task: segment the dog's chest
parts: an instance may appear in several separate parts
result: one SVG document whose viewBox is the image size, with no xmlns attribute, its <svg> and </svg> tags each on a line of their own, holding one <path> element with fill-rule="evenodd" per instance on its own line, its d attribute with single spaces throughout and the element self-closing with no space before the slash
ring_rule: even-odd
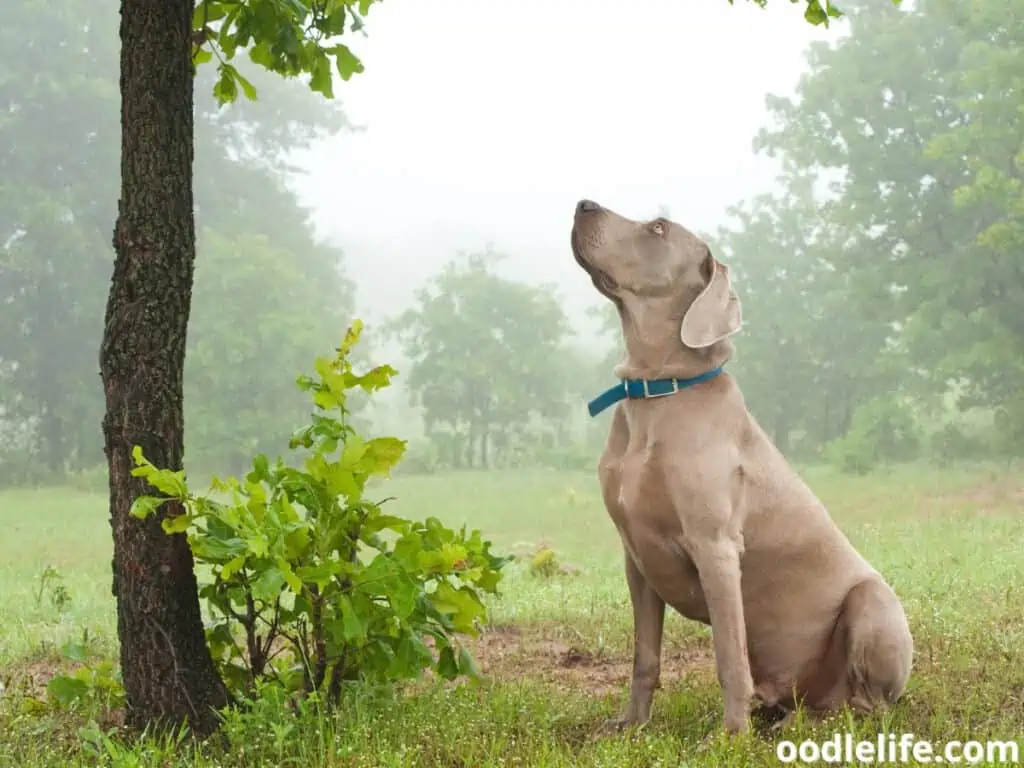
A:
<svg viewBox="0 0 1024 768">
<path fill-rule="evenodd" d="M 624 547 L 652 587 L 669 604 L 686 617 L 700 621 L 707 621 L 707 610 L 696 567 L 681 546 L 682 526 L 670 500 L 665 479 L 657 464 L 642 452 L 638 452 L 603 461 L 600 474 L 605 506 L 618 531 Z"/>
<path fill-rule="evenodd" d="M 671 507 L 663 474 L 645 451 L 632 451 L 617 457 L 609 457 L 601 466 L 600 477 L 604 499 L 609 513 L 617 527 L 623 533 L 636 526 L 648 527 L 660 518 L 672 517 Z"/>
</svg>

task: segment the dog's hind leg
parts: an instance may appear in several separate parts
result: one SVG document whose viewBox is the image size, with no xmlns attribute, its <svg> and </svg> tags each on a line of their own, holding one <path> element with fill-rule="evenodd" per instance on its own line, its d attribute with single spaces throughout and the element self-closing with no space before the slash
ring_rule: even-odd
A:
<svg viewBox="0 0 1024 768">
<path fill-rule="evenodd" d="M 894 591 L 878 575 L 856 584 L 844 599 L 826 658 L 834 663 L 840 656 L 842 668 L 836 670 L 838 681 L 825 696 L 810 696 L 809 704 L 816 709 L 839 709 L 845 704 L 860 712 L 869 712 L 881 705 L 896 703 L 903 694 L 911 672 L 913 651 L 913 643 L 904 610 Z"/>
<path fill-rule="evenodd" d="M 878 705 L 895 703 L 903 694 L 911 672 L 913 651 L 913 642 L 904 610 L 895 592 L 879 576 L 855 585 L 847 595 L 843 608 L 848 628 L 848 678 L 850 685 L 849 703 L 855 710 L 870 711 Z"/>
</svg>

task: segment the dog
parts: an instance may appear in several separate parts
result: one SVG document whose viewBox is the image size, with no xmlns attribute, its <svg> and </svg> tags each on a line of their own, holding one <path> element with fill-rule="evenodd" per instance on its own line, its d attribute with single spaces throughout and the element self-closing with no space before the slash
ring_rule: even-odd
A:
<svg viewBox="0 0 1024 768">
<path fill-rule="evenodd" d="M 748 411 L 739 387 L 723 368 L 735 352 L 731 337 L 743 328 L 741 302 L 731 284 L 730 269 L 715 258 L 705 242 L 679 224 L 664 217 L 636 222 L 587 199 L 576 205 L 571 237 L 572 252 L 599 292 L 612 301 L 620 316 L 626 356 L 613 372 L 621 382 L 591 403 L 591 415 L 614 405 L 610 431 L 597 468 L 603 500 L 622 542 L 634 624 L 634 654 L 629 704 L 615 727 L 643 724 L 650 718 L 654 690 L 659 686 L 665 605 L 711 628 L 716 668 L 724 702 L 723 726 L 730 734 L 748 730 L 753 703 L 790 714 L 801 704 L 813 717 L 846 707 L 865 713 L 897 701 L 904 693 L 912 667 L 913 641 L 901 601 L 880 574 L 861 556 Z"/>
</svg>

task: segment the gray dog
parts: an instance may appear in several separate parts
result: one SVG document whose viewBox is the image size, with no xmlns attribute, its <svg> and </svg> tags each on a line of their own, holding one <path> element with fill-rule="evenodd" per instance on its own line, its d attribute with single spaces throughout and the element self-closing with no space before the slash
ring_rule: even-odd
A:
<svg viewBox="0 0 1024 768">
<path fill-rule="evenodd" d="M 604 502 L 621 538 L 634 617 L 635 650 L 630 702 L 619 725 L 642 723 L 650 717 L 653 691 L 658 686 L 665 605 L 711 627 L 718 676 L 724 697 L 724 727 L 732 733 L 747 729 L 752 700 L 791 711 L 798 702 L 818 714 L 848 706 L 864 712 L 901 697 L 911 671 L 913 643 L 901 602 L 882 576 L 860 555 L 749 413 L 735 380 L 721 369 L 734 353 L 731 338 L 742 326 L 740 301 L 731 286 L 729 268 L 716 260 L 703 240 L 666 218 L 631 221 L 587 199 L 577 204 L 571 238 L 574 257 L 620 314 L 627 358 L 614 371 L 623 382 L 591 403 L 592 414 L 618 402 L 598 471 Z"/>
</svg>

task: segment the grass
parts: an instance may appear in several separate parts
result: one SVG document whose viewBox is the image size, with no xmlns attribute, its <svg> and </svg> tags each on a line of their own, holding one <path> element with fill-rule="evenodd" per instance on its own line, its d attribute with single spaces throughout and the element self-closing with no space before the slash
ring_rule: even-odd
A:
<svg viewBox="0 0 1024 768">
<path fill-rule="evenodd" d="M 25 705 L 59 664 L 58 647 L 88 632 L 90 648 L 99 657 L 116 658 L 114 603 L 109 591 L 111 546 L 105 496 L 72 489 L 0 491 L 0 677 L 7 689 L 0 701 L 0 765 L 471 766 L 776 765 L 777 736 L 759 728 L 739 740 L 720 735 L 721 705 L 707 630 L 671 614 L 667 622 L 663 682 L 651 724 L 637 734 L 601 737 L 597 728 L 624 703 L 630 672 L 631 619 L 617 536 L 602 507 L 596 481 L 591 475 L 547 472 L 493 472 L 398 478 L 381 489 L 406 516 L 438 515 L 448 523 L 480 527 L 504 551 L 549 543 L 579 574 L 540 581 L 514 563 L 492 610 L 493 628 L 475 645 L 485 681 L 449 686 L 420 683 L 408 691 L 354 691 L 336 720 L 310 712 L 294 718 L 272 701 L 228 717 L 222 739 L 201 748 L 142 740 L 128 747 L 104 737 L 89 713 L 69 713 Z M 785 738 L 825 740 L 838 729 L 874 740 L 876 732 L 909 732 L 937 743 L 952 739 L 1021 739 L 1024 734 L 1024 671 L 1017 656 L 1024 645 L 1024 515 L 1024 474 L 1002 468 L 939 469 L 908 467 L 864 478 L 848 478 L 820 468 L 803 473 L 854 543 L 886 576 L 905 600 L 916 642 L 915 671 L 906 698 L 889 713 L 855 721 L 842 716 L 822 725 L 798 724 Z M 53 602 L 55 583 L 40 585 L 39 576 L 48 565 L 60 573 L 69 598 L 61 610 Z"/>
</svg>

